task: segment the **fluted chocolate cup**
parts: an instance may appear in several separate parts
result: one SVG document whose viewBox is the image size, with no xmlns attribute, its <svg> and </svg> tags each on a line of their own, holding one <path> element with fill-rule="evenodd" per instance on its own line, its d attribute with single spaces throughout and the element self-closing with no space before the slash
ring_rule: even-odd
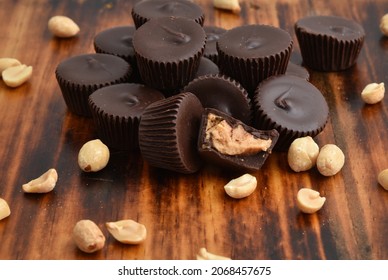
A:
<svg viewBox="0 0 388 280">
<path fill-rule="evenodd" d="M 328 72 L 345 70 L 353 66 L 356 62 L 363 45 L 365 36 L 365 32 L 362 26 L 351 20 L 335 16 L 311 16 L 300 19 L 296 22 L 294 27 L 296 36 L 299 43 L 300 49 L 304 64 L 308 67 L 314 70 Z"/>
<path fill-rule="evenodd" d="M 145 161 L 151 166 L 185 174 L 193 173 L 199 170 L 202 164 L 197 148 L 197 144 L 199 129 L 203 108 L 197 97 L 191 93 L 181 93 L 156 102 L 146 108 L 142 116 L 139 127 L 139 145 L 141 154 Z"/>
<path fill-rule="evenodd" d="M 285 74 L 293 46 L 293 42 L 289 33 L 279 28 L 267 25 L 254 24 L 250 25 L 240 26 L 229 30 L 221 36 L 217 42 L 217 48 L 219 55 L 219 65 L 221 73 L 225 74 L 240 82 L 252 97 L 256 88 L 260 82 L 273 75 Z"/>
<path fill-rule="evenodd" d="M 165 17 L 161 18 L 152 19 L 141 26 L 134 34 L 133 43 L 138 67 L 142 80 L 147 85 L 163 91 L 175 91 L 180 89 L 194 78 L 198 70 L 201 58 L 204 52 L 206 36 L 202 27 L 193 21 L 185 18 Z"/>
</svg>

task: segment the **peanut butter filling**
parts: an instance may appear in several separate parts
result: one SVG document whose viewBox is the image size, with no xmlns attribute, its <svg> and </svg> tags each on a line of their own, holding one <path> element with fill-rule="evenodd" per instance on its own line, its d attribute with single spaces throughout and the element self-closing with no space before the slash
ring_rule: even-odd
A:
<svg viewBox="0 0 388 280">
<path fill-rule="evenodd" d="M 233 127 L 226 121 L 222 118 L 211 113 L 208 116 L 206 130 L 206 140 L 210 142 L 215 150 L 223 154 L 228 155 L 250 155 L 255 154 L 262 151 L 267 151 L 270 147 L 272 143 L 272 139 L 261 139 L 256 137 L 245 130 L 243 126 L 239 124 L 235 127 Z"/>
</svg>

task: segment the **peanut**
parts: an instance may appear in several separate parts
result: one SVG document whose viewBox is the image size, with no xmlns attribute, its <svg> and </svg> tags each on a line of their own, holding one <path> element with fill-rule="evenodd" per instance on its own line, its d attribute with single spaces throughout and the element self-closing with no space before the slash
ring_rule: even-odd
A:
<svg viewBox="0 0 388 280">
<path fill-rule="evenodd" d="M 79 249 L 84 252 L 88 253 L 92 253 L 102 249 L 105 244 L 105 237 L 100 229 L 93 221 L 89 220 L 81 220 L 76 223 L 73 229 L 73 239 Z"/>
<path fill-rule="evenodd" d="M 143 224 L 141 224 L 129 219 L 130 220 L 122 220 L 114 222 L 109 222 L 105 224 L 108 230 L 113 236 L 117 240 L 122 243 L 127 244 L 139 244 L 143 242 L 146 238 L 147 233 L 146 228 Z"/>
<path fill-rule="evenodd" d="M 219 9 L 228 10 L 234 13 L 239 13 L 241 10 L 241 8 L 238 0 L 213 0 L 213 5 L 214 7 Z"/>
<path fill-rule="evenodd" d="M 33 70 L 32 66 L 28 66 L 24 64 L 13 66 L 12 66 L 5 69 L 2 73 L 2 77 L 5 84 L 10 87 L 17 87 L 21 85 L 30 79 L 32 75 L 32 70 Z"/>
<path fill-rule="evenodd" d="M 196 256 L 197 260 L 230 260 L 230 258 L 222 256 L 216 255 L 207 251 L 206 248 L 200 248 L 200 249 L 197 255 Z"/>
<path fill-rule="evenodd" d="M 380 84 L 375 83 L 371 83 L 366 86 L 361 93 L 361 97 L 364 102 L 368 104 L 375 104 L 381 101 L 384 97 L 385 92 L 385 88 L 384 83 L 378 83 Z"/>
<path fill-rule="evenodd" d="M 60 38 L 69 38 L 74 36 L 78 34 L 80 30 L 79 26 L 71 19 L 69 17 L 57 15 L 50 18 L 48 22 L 48 28 L 53 35 Z"/>
<path fill-rule="evenodd" d="M 388 190 L 388 169 L 386 169 L 382 171 L 378 174 L 378 183 L 386 190 Z"/>
<path fill-rule="evenodd" d="M 289 165 L 292 170 L 296 172 L 305 171 L 310 169 L 315 166 L 316 162 L 319 152 L 319 147 L 311 136 L 305 136 L 307 137 L 296 138 L 291 144 L 289 148 L 287 157 Z"/>
<path fill-rule="evenodd" d="M 311 189 L 306 188 L 302 188 L 298 191 L 297 198 L 297 205 L 300 210 L 304 213 L 311 214 L 316 212 L 321 209 L 324 204 L 326 200 L 326 198 L 320 196 L 319 192 L 316 191 Z"/>
<path fill-rule="evenodd" d="M 27 183 L 22 185 L 22 188 L 24 192 L 29 193 L 46 193 L 52 191 L 54 188 L 58 179 L 58 175 L 56 170 L 53 168 L 51 168 L 39 177 L 35 179 L 34 179 Z"/>
<path fill-rule="evenodd" d="M 225 191 L 230 197 L 238 199 L 244 198 L 252 194 L 256 188 L 257 184 L 257 178 L 249 174 L 245 174 L 233 180 L 232 180 L 225 185 L 224 188 Z"/>
<path fill-rule="evenodd" d="M 86 142 L 81 148 L 78 155 L 78 163 L 81 169 L 86 172 L 96 172 L 102 170 L 107 164 L 109 160 L 110 154 L 109 149 L 100 139 L 96 139 Z"/>
<path fill-rule="evenodd" d="M 381 18 L 380 23 L 380 25 L 379 25 L 381 33 L 385 36 L 388 36 L 388 14 L 386 14 Z"/>
<path fill-rule="evenodd" d="M 2 77 L 2 72 L 6 69 L 10 67 L 21 65 L 20 61 L 14 58 L 0 58 L 0 77 Z"/>
<path fill-rule="evenodd" d="M 9 216 L 11 213 L 8 203 L 4 199 L 0 198 L 0 220 L 1 220 Z"/>
<path fill-rule="evenodd" d="M 341 149 L 337 146 L 333 144 L 325 144 L 321 149 L 318 155 L 316 164 L 318 170 L 322 175 L 327 176 L 332 176 L 336 174 L 341 170 L 344 165 L 345 161 L 345 157 L 344 154 Z"/>
</svg>

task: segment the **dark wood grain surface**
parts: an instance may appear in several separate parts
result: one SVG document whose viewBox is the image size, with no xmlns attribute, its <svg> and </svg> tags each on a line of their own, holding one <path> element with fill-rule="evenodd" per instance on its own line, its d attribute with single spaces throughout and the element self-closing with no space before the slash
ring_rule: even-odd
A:
<svg viewBox="0 0 388 280">
<path fill-rule="evenodd" d="M 55 0 L 0 0 L 0 57 L 13 57 L 34 68 L 32 80 L 13 90 L 0 81 L 0 197 L 8 201 L 12 214 L 0 222 L 0 259 L 194 259 L 200 247 L 205 247 L 211 252 L 237 259 L 388 259 L 388 192 L 377 184 L 377 174 L 388 166 L 388 99 L 372 106 L 365 106 L 359 94 L 367 83 L 388 81 L 388 39 L 381 36 L 378 20 L 388 11 L 388 1 L 355 1 L 251 0 L 241 1 L 242 11 L 238 15 L 214 9 L 211 1 L 197 0 L 206 13 L 206 24 L 229 28 L 250 23 L 268 24 L 280 27 L 290 32 L 295 42 L 292 61 L 302 63 L 293 27 L 298 18 L 309 15 L 339 15 L 355 20 L 365 28 L 366 39 L 356 66 L 343 72 L 331 73 L 310 72 L 312 83 L 326 96 L 330 109 L 330 118 L 327 127 L 316 139 L 320 146 L 329 143 L 337 144 L 345 152 L 346 162 L 341 172 L 333 177 L 324 177 L 315 170 L 295 174 L 288 166 L 285 153 L 273 153 L 259 172 L 254 173 L 258 181 L 258 188 L 249 198 L 234 201 L 225 194 L 223 187 L 233 176 L 225 171 L 209 166 L 192 175 L 181 175 L 153 168 L 143 161 L 140 155 L 121 152 L 112 152 L 109 164 L 103 171 L 93 174 L 81 172 L 77 164 L 77 154 L 82 144 L 98 136 L 90 119 L 78 117 L 68 112 L 53 73 L 60 61 L 73 55 L 93 52 L 92 39 L 97 32 L 117 25 L 134 24 L 129 14 L 134 1 L 84 0 L 63 1 Z M 91 219 L 99 225 L 107 238 L 105 248 L 94 254 L 81 253 L 70 238 L 73 226 L 79 219 Z M 147 227 L 148 235 L 144 243 L 136 246 L 120 244 L 110 236 L 104 226 L 105 222 L 132 218 Z M 47 19 L 56 14 L 68 15 L 79 24 L 81 31 L 77 38 L 61 40 L 52 37 L 47 28 Z M 300 187 L 311 187 L 327 198 L 325 205 L 318 213 L 310 215 L 300 213 L 296 205 L 296 194 Z M 49 194 L 23 194 L 21 185 L 37 177 L 50 168 L 56 168 L 59 176 L 56 188 Z"/>
</svg>

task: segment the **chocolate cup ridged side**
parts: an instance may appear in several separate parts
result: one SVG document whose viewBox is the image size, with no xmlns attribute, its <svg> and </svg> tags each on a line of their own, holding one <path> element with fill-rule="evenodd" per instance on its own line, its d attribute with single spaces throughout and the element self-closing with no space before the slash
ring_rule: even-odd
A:
<svg viewBox="0 0 388 280">
<path fill-rule="evenodd" d="M 203 109 L 198 99 L 192 93 L 185 93 L 176 95 L 166 99 L 155 102 L 146 108 L 142 116 L 139 127 L 139 145 L 142 157 L 152 166 L 169 170 L 176 172 L 187 174 L 197 172 L 201 165 L 201 162 L 199 154 L 196 148 L 196 144 L 198 135 L 200 120 Z M 183 124 L 181 118 L 187 121 Z M 191 105 L 187 99 L 191 99 Z M 184 114 L 189 116 L 187 120 Z M 180 143 L 186 141 L 191 143 Z"/>
<path fill-rule="evenodd" d="M 276 75 L 284 74 L 287 68 L 288 61 L 289 61 L 293 45 L 292 40 L 290 44 L 286 49 L 278 53 L 264 57 L 254 58 L 241 58 L 228 55 L 217 46 L 217 48 L 219 55 L 219 62 L 220 72 L 235 79 L 242 84 L 243 87 L 247 90 L 251 97 L 252 97 L 256 88 L 260 82 L 271 76 Z"/>
<path fill-rule="evenodd" d="M 219 66 L 219 58 L 218 54 L 207 54 L 205 52 L 203 56 L 209 59 L 217 65 Z"/>
<path fill-rule="evenodd" d="M 145 23 L 151 19 L 144 17 L 143 17 L 135 12 L 134 11 L 132 8 L 131 14 L 134 24 L 136 28 L 137 29 Z M 193 20 L 195 21 L 195 22 L 202 26 L 204 25 L 205 17 L 204 15 L 201 16 Z"/>
<path fill-rule="evenodd" d="M 314 70 L 327 72 L 334 71 L 339 71 L 347 69 L 354 65 L 356 62 L 364 42 L 364 37 L 360 37 L 359 39 L 349 40 L 339 40 L 328 35 L 312 34 L 305 31 L 301 28 L 295 27 L 296 36 L 298 40 L 303 61 L 305 65 Z"/>
<path fill-rule="evenodd" d="M 277 142 L 274 148 L 274 151 L 286 151 L 294 140 L 301 137 L 308 136 L 314 137 L 320 133 L 325 127 L 329 118 L 327 118 L 325 123 L 320 127 L 314 130 L 306 131 L 297 131 L 286 128 L 279 124 L 272 121 L 270 117 L 266 114 L 257 101 L 254 101 L 254 105 L 256 109 L 255 114 L 255 127 L 259 129 L 265 130 L 276 129 L 279 133 L 279 137 Z"/>
<path fill-rule="evenodd" d="M 92 102 L 91 102 L 89 98 L 89 104 L 91 109 L 92 115 L 96 129 L 101 139 L 108 147 L 119 150 L 138 150 L 138 130 L 140 121 L 140 117 L 127 118 L 125 117 L 114 116 L 105 112 L 102 110 Z"/>
<path fill-rule="evenodd" d="M 204 43 L 201 49 L 191 57 L 182 60 L 170 62 L 160 62 L 148 59 L 142 56 L 135 50 L 135 53 L 140 76 L 144 83 L 150 86 L 160 90 L 174 91 L 180 89 L 194 79 L 199 67 L 200 61 L 204 51 L 205 43 Z"/>
<path fill-rule="evenodd" d="M 127 82 L 130 78 L 132 72 L 132 68 L 130 67 L 127 73 L 124 77 L 103 84 L 85 85 L 76 85 L 68 81 L 61 78 L 57 71 L 55 73 L 62 95 L 69 111 L 77 115 L 88 117 L 91 117 L 91 113 L 88 99 L 91 94 L 98 89 L 107 86 L 115 84 Z"/>
</svg>

